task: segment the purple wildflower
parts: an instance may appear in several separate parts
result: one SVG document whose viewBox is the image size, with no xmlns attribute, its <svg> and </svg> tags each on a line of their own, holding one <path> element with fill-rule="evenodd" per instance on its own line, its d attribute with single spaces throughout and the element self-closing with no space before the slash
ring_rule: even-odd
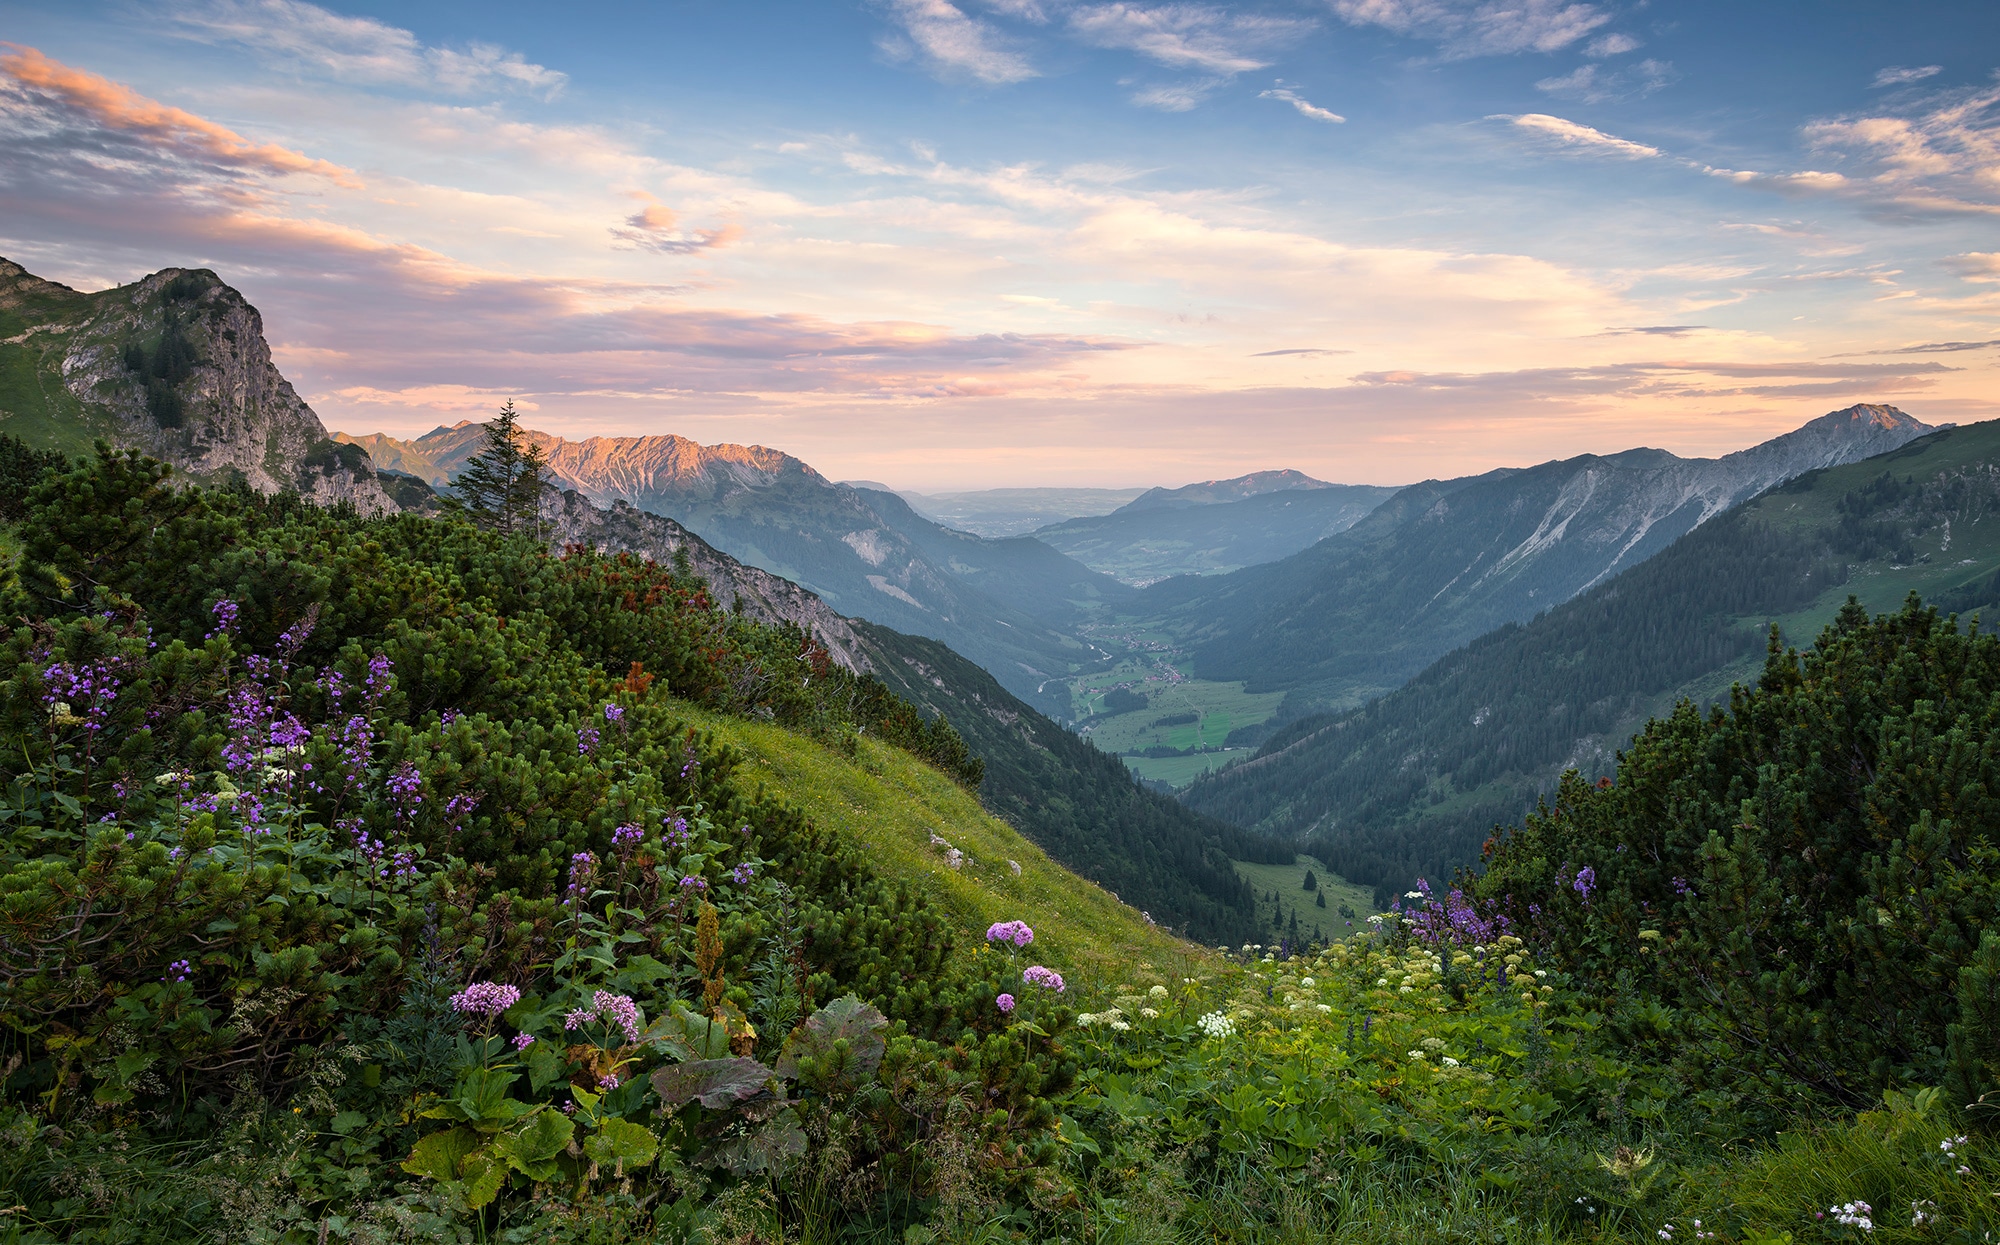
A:
<svg viewBox="0 0 2000 1245">
<path fill-rule="evenodd" d="M 608 703 L 603 706 L 603 715 L 606 721 L 615 725 L 622 723 L 626 711 L 619 705 Z"/>
<path fill-rule="evenodd" d="M 989 944 L 1007 943 L 1017 948 L 1025 947 L 1034 941 L 1034 933 L 1026 923 L 1017 920 L 1002 922 L 995 922 L 986 932 L 986 938 Z"/>
<path fill-rule="evenodd" d="M 733 880 L 740 885 L 747 885 L 755 875 L 755 866 L 748 862 L 742 862 L 733 867 L 731 875 Z"/>
<path fill-rule="evenodd" d="M 499 1015 L 520 1001 L 521 993 L 516 986 L 490 982 L 474 982 L 463 991 L 450 997 L 450 1006 L 461 1014 L 482 1016 L 489 1019 Z"/>
<path fill-rule="evenodd" d="M 405 761 L 386 779 L 386 785 L 393 798 L 407 809 L 422 803 L 421 791 L 423 775 L 413 762 Z"/>
<path fill-rule="evenodd" d="M 1023 971 L 1023 978 L 1026 983 L 1048 989 L 1058 993 L 1064 992 L 1065 984 L 1060 974 L 1044 966 L 1034 964 Z"/>
<path fill-rule="evenodd" d="M 169 964 L 167 968 L 167 975 L 162 977 L 162 981 L 179 983 L 187 981 L 191 974 L 191 962 L 187 959 L 180 959 Z"/>
<path fill-rule="evenodd" d="M 663 834 L 668 846 L 678 849 L 686 847 L 692 839 L 692 833 L 685 818 L 674 816 L 663 820 Z"/>
<path fill-rule="evenodd" d="M 1594 868 L 1586 866 L 1577 871 L 1572 887 L 1586 902 L 1595 888 L 1595 875 Z"/>
<path fill-rule="evenodd" d="M 627 855 L 642 843 L 646 832 L 641 825 L 627 823 L 616 828 L 612 837 L 612 847 L 622 856 Z"/>
<path fill-rule="evenodd" d="M 589 755 L 598 745 L 601 737 L 598 729 L 593 727 L 582 727 L 577 732 L 577 748 L 579 755 Z"/>
<path fill-rule="evenodd" d="M 623 1030 L 628 1042 L 637 1042 L 640 1031 L 638 1010 L 632 998 L 599 989 L 594 993 L 592 1002 L 596 1015 L 608 1024 L 614 1024 Z"/>
<path fill-rule="evenodd" d="M 1693 886 L 1683 877 L 1675 877 L 1671 879 L 1673 888 L 1676 894 L 1683 896 L 1693 895 L 1695 891 Z"/>
<path fill-rule="evenodd" d="M 702 893 L 707 891 L 708 884 L 705 878 L 697 875 L 689 875 L 681 878 L 679 885 L 684 892 Z"/>
<path fill-rule="evenodd" d="M 597 860 L 591 852 L 576 852 L 571 858 L 569 869 L 569 879 L 564 904 L 568 906 L 586 901 L 592 890 L 596 872 Z"/>
<path fill-rule="evenodd" d="M 513 1048 L 518 1052 L 524 1051 L 535 1043 L 537 1039 L 534 1035 L 525 1032 L 516 1035 L 512 1042 Z"/>
<path fill-rule="evenodd" d="M 599 1079 L 599 1091 L 606 1092 L 617 1088 L 621 1083 L 620 1078 L 613 1074 L 607 1074 Z"/>
<path fill-rule="evenodd" d="M 210 609 L 215 626 L 204 636 L 204 640 L 234 633 L 238 622 L 239 604 L 230 599 L 222 597 Z"/>
<path fill-rule="evenodd" d="M 1015 1007 L 1016 1001 L 1013 995 L 1009 993 L 1000 993 L 996 999 L 996 1006 L 1003 1013 L 1010 1013 Z"/>
<path fill-rule="evenodd" d="M 575 1009 L 564 1014 L 564 1027 L 566 1031 L 573 1031 L 580 1028 L 596 1019 L 595 1013 L 588 1009 Z"/>
</svg>

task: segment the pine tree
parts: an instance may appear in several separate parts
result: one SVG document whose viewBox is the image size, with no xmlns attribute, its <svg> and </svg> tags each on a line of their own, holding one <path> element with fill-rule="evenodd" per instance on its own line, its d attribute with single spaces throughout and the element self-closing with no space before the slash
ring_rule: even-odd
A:
<svg viewBox="0 0 2000 1245">
<path fill-rule="evenodd" d="M 1323 909 L 1327 907 L 1325 896 L 1323 891 L 1316 894 L 1315 902 L 1316 906 Z"/>
<path fill-rule="evenodd" d="M 1302 888 L 1304 891 L 1311 892 L 1316 891 L 1319 886 L 1315 873 L 1309 868 L 1304 877 Z"/>
<path fill-rule="evenodd" d="M 527 534 L 542 537 L 541 498 L 549 483 L 545 452 L 517 428 L 518 414 L 511 399 L 504 404 L 494 420 L 485 426 L 486 447 L 470 459 L 452 487 L 477 524 L 502 535 Z"/>
</svg>

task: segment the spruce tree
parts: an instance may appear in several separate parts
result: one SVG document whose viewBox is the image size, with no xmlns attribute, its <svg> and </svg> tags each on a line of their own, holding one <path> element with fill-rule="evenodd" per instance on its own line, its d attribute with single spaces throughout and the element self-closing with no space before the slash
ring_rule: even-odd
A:
<svg viewBox="0 0 2000 1245">
<path fill-rule="evenodd" d="M 1317 891 L 1319 884 L 1314 872 L 1309 868 L 1306 872 L 1303 882 L 1302 889 L 1308 892 Z"/>
<path fill-rule="evenodd" d="M 1323 891 L 1316 894 L 1315 900 L 1316 906 L 1323 909 L 1327 907 L 1325 896 Z"/>
<path fill-rule="evenodd" d="M 545 452 L 517 428 L 518 415 L 510 398 L 485 429 L 486 447 L 470 459 L 452 487 L 477 525 L 502 535 L 530 534 L 539 539 L 543 534 L 540 510 L 542 493 L 549 483 Z"/>
</svg>

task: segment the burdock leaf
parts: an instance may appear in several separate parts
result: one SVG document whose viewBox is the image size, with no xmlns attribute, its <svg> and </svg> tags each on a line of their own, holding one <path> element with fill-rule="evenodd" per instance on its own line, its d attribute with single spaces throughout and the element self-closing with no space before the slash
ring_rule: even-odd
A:
<svg viewBox="0 0 2000 1245">
<path fill-rule="evenodd" d="M 848 1060 L 842 1071 L 845 1077 L 857 1084 L 873 1076 L 884 1056 L 886 1043 L 882 1035 L 888 1021 L 881 1012 L 852 994 L 829 1003 L 814 1013 L 787 1039 L 776 1066 L 777 1076 L 797 1079 L 801 1058 L 821 1058 L 842 1038 L 849 1043 Z"/>
<path fill-rule="evenodd" d="M 708 1059 L 672 1065 L 656 1070 L 651 1077 L 654 1088 L 668 1109 L 677 1108 L 692 1100 L 710 1109 L 723 1109 L 763 1092 L 773 1071 L 753 1058 L 738 1058 Z"/>
</svg>

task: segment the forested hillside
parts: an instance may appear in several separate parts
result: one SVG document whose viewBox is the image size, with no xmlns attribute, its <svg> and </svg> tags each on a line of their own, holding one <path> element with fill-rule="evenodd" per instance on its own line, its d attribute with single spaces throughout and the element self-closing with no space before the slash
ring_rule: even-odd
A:
<svg viewBox="0 0 2000 1245">
<path fill-rule="evenodd" d="M 985 763 L 981 800 L 1068 868 L 1097 881 L 1162 924 L 1203 942 L 1241 941 L 1257 933 L 1252 893 L 1231 866 L 1231 860 L 1290 862 L 1296 850 L 1265 834 L 1246 831 L 1190 809 L 1139 784 L 1118 757 L 1102 752 L 1011 695 L 984 671 L 937 642 L 858 622 L 855 629 L 879 676 L 903 698 L 950 722 Z"/>
<path fill-rule="evenodd" d="M 1667 712 L 1678 693 L 1708 699 L 1725 695 L 1730 678 L 1753 679 L 1771 622 L 1810 637 L 1851 591 L 1879 610 L 1914 588 L 1965 611 L 2000 601 L 1992 578 L 2000 564 L 2000 423 L 1940 431 L 1880 458 L 1806 475 L 1699 528 L 1650 561 L 1533 620 L 1485 635 L 1360 711 L 1293 722 L 1244 763 L 1193 785 L 1184 795 L 1190 806 L 1233 822 L 1306 842 L 1335 870 L 1388 896 L 1421 875 L 1436 879 L 1473 860 L 1494 824 L 1518 817 L 1566 766 L 1608 774 L 1616 752 L 1649 715 Z"/>
</svg>

